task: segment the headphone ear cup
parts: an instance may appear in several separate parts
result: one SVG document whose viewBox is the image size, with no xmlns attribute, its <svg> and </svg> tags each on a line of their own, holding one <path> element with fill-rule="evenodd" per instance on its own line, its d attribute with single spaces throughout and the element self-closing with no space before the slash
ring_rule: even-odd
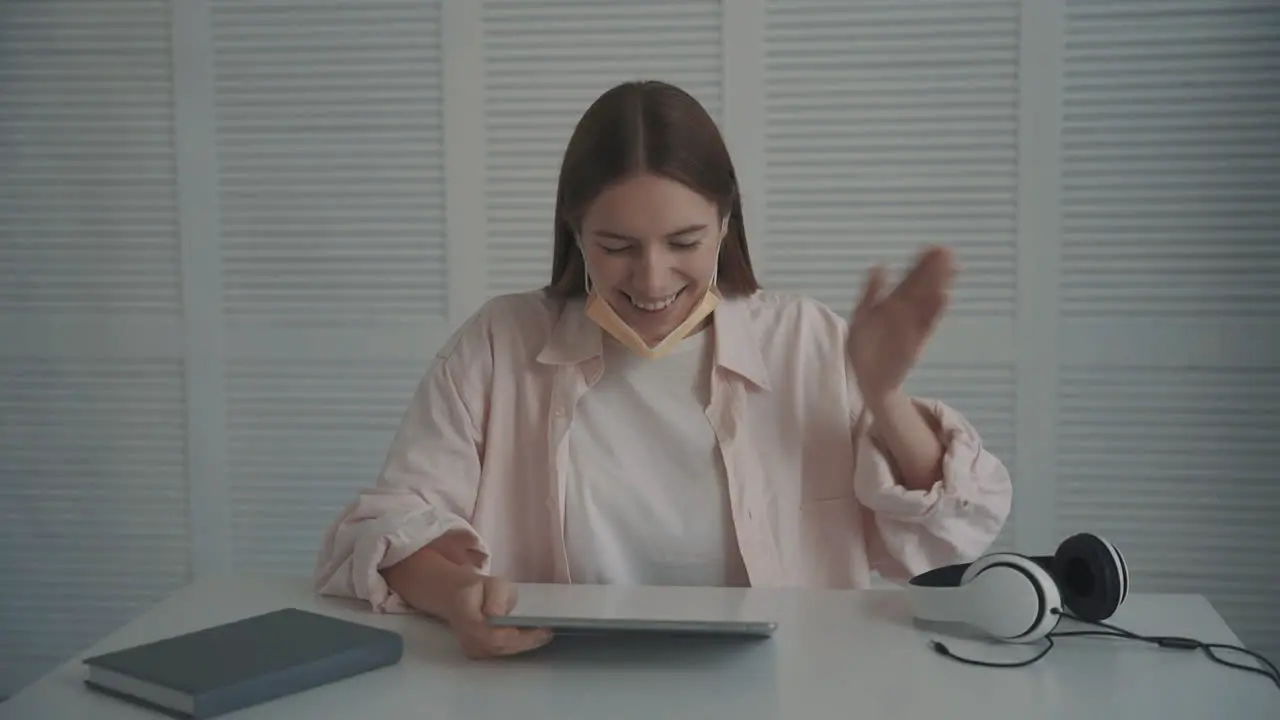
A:
<svg viewBox="0 0 1280 720">
<path fill-rule="evenodd" d="M 995 553 L 981 558 L 970 565 L 962 577 L 961 586 L 964 590 L 970 617 L 966 621 L 995 638 L 1008 642 L 1027 643 L 1041 639 L 1056 627 L 1060 618 L 1062 603 L 1059 591 L 1051 576 L 1032 561 L 1021 555 L 1010 553 Z"/>
<path fill-rule="evenodd" d="M 1063 603 L 1070 611 L 1083 620 L 1096 622 L 1105 620 L 1113 615 L 1127 597 L 1129 582 L 1127 565 L 1118 549 L 1104 538 L 1088 533 L 1080 533 L 1070 537 L 1061 543 L 1051 562 L 1051 572 L 1060 589 Z"/>
</svg>

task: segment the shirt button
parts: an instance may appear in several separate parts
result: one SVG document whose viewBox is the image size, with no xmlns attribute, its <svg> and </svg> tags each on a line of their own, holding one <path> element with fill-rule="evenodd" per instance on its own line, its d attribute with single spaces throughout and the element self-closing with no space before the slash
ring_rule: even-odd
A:
<svg viewBox="0 0 1280 720">
<path fill-rule="evenodd" d="M 562 417 L 566 414 L 564 408 L 562 406 L 554 408 L 554 415 L 557 417 Z"/>
</svg>

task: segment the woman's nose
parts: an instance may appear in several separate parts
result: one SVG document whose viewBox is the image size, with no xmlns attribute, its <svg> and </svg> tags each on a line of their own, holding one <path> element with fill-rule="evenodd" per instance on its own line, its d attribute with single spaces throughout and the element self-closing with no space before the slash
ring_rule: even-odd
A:
<svg viewBox="0 0 1280 720">
<path fill-rule="evenodd" d="M 662 297 L 667 291 L 667 286 L 670 273 L 670 261 L 663 253 L 647 252 L 642 255 L 634 274 L 633 281 L 638 289 L 644 292 L 651 298 Z"/>
</svg>

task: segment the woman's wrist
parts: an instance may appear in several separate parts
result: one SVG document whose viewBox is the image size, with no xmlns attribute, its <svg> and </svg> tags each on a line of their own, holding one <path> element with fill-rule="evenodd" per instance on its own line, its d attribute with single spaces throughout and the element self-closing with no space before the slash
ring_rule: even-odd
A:
<svg viewBox="0 0 1280 720">
<path fill-rule="evenodd" d="M 422 612 L 447 622 L 455 604 L 455 599 L 464 588 L 475 583 L 479 574 L 473 567 L 463 566 L 449 559 L 430 545 L 425 546 L 398 563 L 382 570 L 382 574 L 389 587 L 404 599 L 406 603 Z"/>
<path fill-rule="evenodd" d="M 863 398 L 864 402 L 873 419 L 871 431 L 885 452 L 890 456 L 891 464 L 896 470 L 899 484 L 909 489 L 928 490 L 940 477 L 944 448 L 936 429 L 930 425 L 925 415 L 910 397 L 898 391 Z"/>
</svg>

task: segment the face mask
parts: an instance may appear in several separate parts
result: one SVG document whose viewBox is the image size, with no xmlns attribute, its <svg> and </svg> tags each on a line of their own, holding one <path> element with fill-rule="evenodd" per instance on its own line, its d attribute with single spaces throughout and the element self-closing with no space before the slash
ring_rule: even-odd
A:
<svg viewBox="0 0 1280 720">
<path fill-rule="evenodd" d="M 583 257 L 585 280 L 588 296 L 586 315 L 619 342 L 643 357 L 655 359 L 665 356 L 698 327 L 700 323 L 713 313 L 721 300 L 716 285 L 718 269 L 718 247 L 717 252 L 717 262 L 708 287 L 699 303 L 682 323 L 655 345 L 649 346 L 640 335 L 623 320 L 606 300 L 593 290 L 584 252 Z"/>
<path fill-rule="evenodd" d="M 655 359 L 665 356 L 682 340 L 688 336 L 698 325 L 714 311 L 719 302 L 719 296 L 713 286 L 708 288 L 701 301 L 681 324 L 654 346 L 647 345 L 641 336 L 618 315 L 604 298 L 594 292 L 590 293 L 586 308 L 586 314 L 603 329 L 625 346 L 644 357 Z"/>
</svg>

